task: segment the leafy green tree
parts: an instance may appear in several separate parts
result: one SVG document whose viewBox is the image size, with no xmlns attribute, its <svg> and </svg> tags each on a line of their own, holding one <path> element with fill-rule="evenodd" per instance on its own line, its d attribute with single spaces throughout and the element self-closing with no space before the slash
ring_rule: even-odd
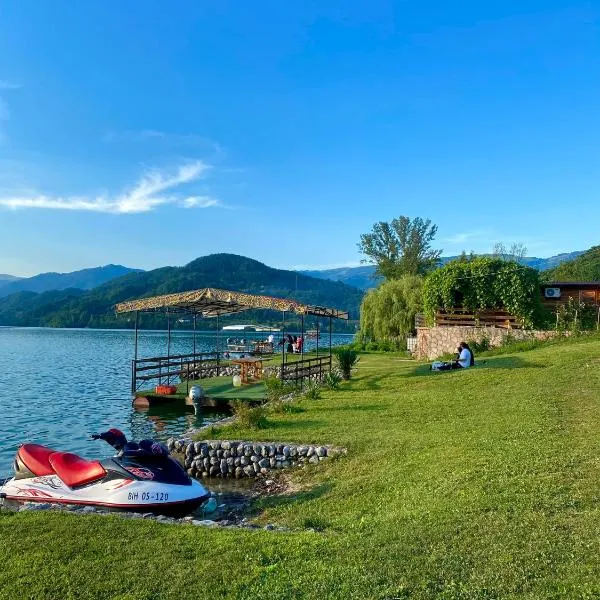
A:
<svg viewBox="0 0 600 600">
<path fill-rule="evenodd" d="M 404 275 L 423 275 L 438 265 L 441 251 L 432 249 L 431 244 L 437 234 L 437 226 L 432 224 L 429 219 L 425 220 L 419 217 L 411 219 L 405 216 L 401 216 L 389 222 L 379 222 L 374 225 L 370 233 L 362 234 L 358 245 L 360 252 L 368 258 L 364 261 L 376 264 L 376 273 L 386 279 L 397 279 Z"/>
<path fill-rule="evenodd" d="M 360 318 L 360 336 L 363 341 L 381 341 L 402 342 L 414 330 L 415 316 L 422 308 L 422 299 L 423 277 L 414 275 L 405 275 L 399 279 L 386 281 L 366 294 L 361 305 Z"/>
<path fill-rule="evenodd" d="M 516 263 L 522 264 L 527 254 L 527 247 L 521 243 L 514 243 L 508 248 L 501 242 L 497 242 L 494 246 L 492 256 L 507 261 L 518 262 Z"/>
</svg>

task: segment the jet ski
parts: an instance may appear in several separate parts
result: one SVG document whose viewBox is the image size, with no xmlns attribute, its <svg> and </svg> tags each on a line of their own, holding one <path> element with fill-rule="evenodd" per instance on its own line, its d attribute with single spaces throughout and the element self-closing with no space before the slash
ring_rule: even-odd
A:
<svg viewBox="0 0 600 600">
<path fill-rule="evenodd" d="M 210 494 L 199 482 L 190 478 L 182 466 L 169 456 L 167 448 L 161 443 L 151 440 L 128 442 L 125 435 L 118 429 L 111 429 L 104 433 L 92 435 L 92 439 L 101 439 L 110 444 L 118 452 L 112 458 L 90 461 L 71 453 L 57 451 L 42 445 L 34 444 L 24 444 L 19 448 L 14 461 L 14 476 L 0 485 L 0 498 L 18 502 L 35 502 L 94 506 L 112 509 L 160 514 L 185 515 L 196 509 L 209 498 Z"/>
</svg>

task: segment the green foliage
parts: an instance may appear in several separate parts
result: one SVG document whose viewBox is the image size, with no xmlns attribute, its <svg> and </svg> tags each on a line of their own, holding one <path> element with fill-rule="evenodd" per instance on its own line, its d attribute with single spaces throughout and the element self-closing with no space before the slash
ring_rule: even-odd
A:
<svg viewBox="0 0 600 600">
<path fill-rule="evenodd" d="M 472 350 L 475 355 L 484 352 L 488 351 L 491 347 L 490 340 L 487 336 L 483 336 L 480 340 L 470 340 L 467 342 L 469 346 Z"/>
<path fill-rule="evenodd" d="M 341 375 L 337 369 L 333 369 L 326 374 L 323 380 L 323 383 L 325 387 L 331 390 L 335 390 L 339 389 L 342 379 Z"/>
<path fill-rule="evenodd" d="M 284 382 L 279 377 L 270 377 L 263 380 L 266 388 L 266 396 L 268 401 L 277 401 L 294 391 L 294 387 L 292 384 Z"/>
<path fill-rule="evenodd" d="M 570 297 L 567 302 L 558 306 L 555 314 L 556 318 L 556 329 L 565 332 L 574 332 L 597 329 L 598 307 L 593 305 L 582 302 Z"/>
<path fill-rule="evenodd" d="M 358 353 L 353 349 L 349 347 L 339 347 L 333 350 L 334 352 L 341 375 L 344 380 L 350 380 L 352 369 L 359 360 Z"/>
<path fill-rule="evenodd" d="M 534 327 L 541 318 L 540 285 L 538 272 L 534 269 L 509 261 L 486 257 L 478 257 L 468 261 L 453 261 L 427 275 L 423 289 L 423 309 L 428 319 L 432 320 L 436 310 L 443 309 L 450 312 L 457 308 L 464 308 L 475 313 L 482 310 L 497 310 L 502 309 L 521 319 L 526 327 Z"/>
<path fill-rule="evenodd" d="M 246 402 L 240 400 L 232 402 L 232 411 L 237 420 L 236 425 L 242 428 L 253 429 L 264 429 L 267 425 L 267 410 L 262 406 L 257 406 L 253 407 Z"/>
<path fill-rule="evenodd" d="M 558 281 L 600 281 L 600 246 L 596 246 L 591 248 L 573 260 L 561 264 L 554 268 L 544 272 L 543 276 L 545 282 Z"/>
<path fill-rule="evenodd" d="M 379 342 L 379 347 L 384 343 L 388 343 L 386 350 L 397 349 L 399 345 L 405 344 L 405 338 L 414 331 L 415 316 L 422 308 L 422 296 L 423 280 L 421 276 L 407 275 L 395 280 L 385 281 L 376 288 L 367 292 L 361 305 L 359 338 L 365 342 Z"/>
<path fill-rule="evenodd" d="M 302 395 L 305 398 L 309 400 L 316 400 L 320 399 L 321 395 L 321 384 L 317 381 L 312 379 L 308 379 L 305 383 Z"/>
<path fill-rule="evenodd" d="M 405 275 L 417 275 L 426 273 L 437 266 L 441 254 L 440 250 L 432 250 L 431 243 L 437 234 L 437 226 L 432 224 L 429 219 L 416 218 L 412 220 L 404 215 L 389 222 L 378 222 L 373 227 L 371 233 L 360 235 L 359 251 L 368 257 L 368 260 L 376 265 L 376 274 L 382 276 L 386 279 L 396 279 Z"/>
</svg>

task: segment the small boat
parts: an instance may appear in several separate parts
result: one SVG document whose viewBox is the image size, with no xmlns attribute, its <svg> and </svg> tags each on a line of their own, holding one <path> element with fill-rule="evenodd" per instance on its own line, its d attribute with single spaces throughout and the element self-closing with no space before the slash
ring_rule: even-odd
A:
<svg viewBox="0 0 600 600">
<path fill-rule="evenodd" d="M 235 325 L 229 325 L 222 328 L 223 331 L 237 331 L 260 332 L 279 332 L 280 328 L 258 325 L 250 325 L 239 324 Z"/>
<path fill-rule="evenodd" d="M 181 465 L 170 457 L 166 447 L 152 440 L 143 440 L 138 443 L 128 442 L 124 434 L 117 429 L 111 429 L 101 434 L 93 435 L 91 439 L 102 439 L 118 451 L 113 458 L 91 461 L 67 452 L 60 452 L 39 444 L 24 444 L 19 448 L 14 463 L 15 475 L 0 485 L 0 498 L 16 502 L 38 502 L 58 504 L 88 505 L 112 509 L 163 514 L 184 515 L 196 509 L 210 497 L 208 491 L 197 481 L 191 479 Z"/>
<path fill-rule="evenodd" d="M 316 339 L 321 337 L 320 335 L 320 331 L 317 329 L 310 329 L 305 332 L 306 337 L 310 339 Z"/>
</svg>

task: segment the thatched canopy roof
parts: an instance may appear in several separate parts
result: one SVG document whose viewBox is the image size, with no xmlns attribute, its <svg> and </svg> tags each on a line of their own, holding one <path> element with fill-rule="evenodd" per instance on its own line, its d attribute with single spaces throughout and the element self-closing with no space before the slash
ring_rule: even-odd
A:
<svg viewBox="0 0 600 600">
<path fill-rule="evenodd" d="M 212 288 L 205 288 L 197 290 L 138 299 L 117 304 L 115 308 L 117 313 L 122 313 L 138 311 L 143 312 L 152 312 L 167 309 L 171 312 L 178 312 L 198 314 L 204 317 L 213 317 L 241 312 L 253 309 L 264 309 L 282 312 L 293 312 L 299 315 L 310 315 L 320 317 L 330 317 L 348 320 L 348 312 L 325 307 L 303 304 L 294 300 L 278 298 Z"/>
</svg>

